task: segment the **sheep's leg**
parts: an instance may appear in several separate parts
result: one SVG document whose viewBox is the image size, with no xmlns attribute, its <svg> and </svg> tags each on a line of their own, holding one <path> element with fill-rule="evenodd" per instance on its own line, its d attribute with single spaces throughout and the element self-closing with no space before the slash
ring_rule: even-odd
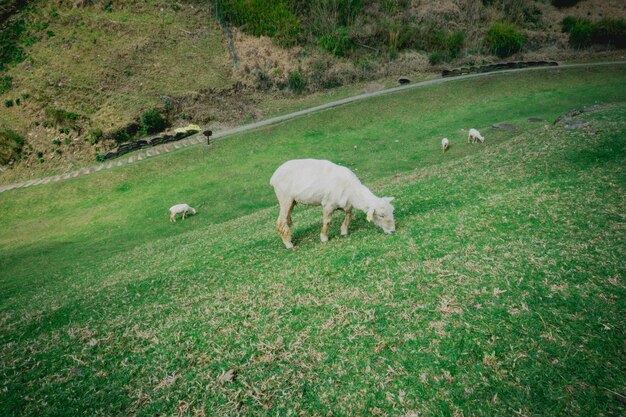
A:
<svg viewBox="0 0 626 417">
<path fill-rule="evenodd" d="M 324 243 L 328 241 L 328 236 L 327 234 L 329 225 L 331 221 L 332 217 L 332 215 L 335 209 L 334 208 L 324 207 L 323 210 L 323 224 L 320 236 L 320 240 Z"/>
<path fill-rule="evenodd" d="M 349 209 L 345 210 L 345 217 L 344 221 L 341 226 L 341 235 L 344 236 L 348 235 L 348 229 L 351 219 L 352 213 L 352 209 Z"/>
<path fill-rule="evenodd" d="M 291 216 L 293 209 L 295 205 L 295 201 L 290 198 L 279 198 L 280 211 L 276 226 L 280 236 L 284 244 L 287 249 L 293 249 L 293 244 L 291 241 L 291 230 L 292 220 Z"/>
<path fill-rule="evenodd" d="M 184 212 L 183 210 L 182 219 L 185 220 L 187 211 L 185 210 Z"/>
<path fill-rule="evenodd" d="M 169 222 L 173 222 L 177 221 L 175 219 L 175 214 L 170 214 L 169 220 L 171 221 Z"/>
</svg>

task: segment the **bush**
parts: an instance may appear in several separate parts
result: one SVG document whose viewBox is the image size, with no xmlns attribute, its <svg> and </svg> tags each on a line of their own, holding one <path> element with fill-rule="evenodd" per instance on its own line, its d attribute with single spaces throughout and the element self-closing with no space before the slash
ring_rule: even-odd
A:
<svg viewBox="0 0 626 417">
<path fill-rule="evenodd" d="M 82 116 L 78 114 L 66 111 L 62 109 L 49 108 L 45 108 L 45 113 L 48 118 L 51 119 L 53 125 L 61 125 L 72 124 L 76 122 L 82 118 Z"/>
<path fill-rule="evenodd" d="M 161 115 L 159 111 L 155 109 L 151 109 L 142 114 L 141 119 L 141 132 L 145 134 L 152 134 L 160 132 L 164 130 L 168 127 L 168 123 L 166 119 Z"/>
<path fill-rule="evenodd" d="M 218 16 L 238 26 L 245 26 L 245 30 L 253 35 L 258 36 L 265 35 L 274 38 L 282 45 L 290 45 L 296 43 L 300 29 L 300 23 L 298 19 L 289 9 L 284 0 L 249 0 L 245 1 L 237 0 L 217 0 L 216 4 Z"/>
<path fill-rule="evenodd" d="M 88 139 L 90 143 L 92 145 L 101 141 L 104 135 L 102 129 L 94 129 L 87 132 L 89 133 L 89 137 Z"/>
<path fill-rule="evenodd" d="M 572 47 L 580 48 L 589 46 L 592 44 L 598 44 L 617 47 L 615 48 L 626 48 L 626 22 L 621 19 L 616 19 L 606 18 L 594 23 L 587 19 L 576 18 L 569 16 L 562 20 L 562 28 L 563 32 L 569 32 L 569 42 Z"/>
<path fill-rule="evenodd" d="M 14 103 L 12 99 L 8 99 L 4 101 L 4 106 L 8 108 L 13 107 Z"/>
<path fill-rule="evenodd" d="M 580 0 L 552 0 L 552 5 L 558 8 L 571 7 L 577 4 Z"/>
<path fill-rule="evenodd" d="M 292 71 L 288 74 L 288 85 L 291 90 L 298 94 L 305 90 L 306 85 L 306 81 L 305 77 L 301 73 L 299 69 L 298 70 Z"/>
<path fill-rule="evenodd" d="M 582 19 L 571 16 L 568 16 L 563 19 L 561 26 L 562 26 L 562 32 L 565 33 L 570 33 L 573 28 L 576 24 L 582 20 Z"/>
<path fill-rule="evenodd" d="M 5 129 L 7 130 L 0 131 L 0 165 L 5 165 L 12 160 L 16 160 L 20 157 L 24 144 L 24 138 L 13 131 L 9 129 Z"/>
<path fill-rule="evenodd" d="M 626 23 L 624 20 L 618 19 L 605 18 L 593 24 L 593 29 L 591 39 L 593 43 L 612 46 L 619 48 L 626 48 Z"/>
<path fill-rule="evenodd" d="M 437 65 L 441 64 L 450 60 L 450 55 L 446 52 L 439 51 L 435 51 L 429 55 L 429 64 L 432 65 Z"/>
<path fill-rule="evenodd" d="M 581 19 L 574 23 L 570 30 L 569 42 L 572 47 L 580 48 L 589 46 L 592 42 L 593 25 L 590 21 Z"/>
<path fill-rule="evenodd" d="M 348 31 L 346 27 L 340 26 L 334 33 L 327 35 L 321 36 L 318 40 L 320 46 L 324 49 L 332 53 L 337 56 L 345 56 L 348 51 L 353 48 L 353 44 L 348 35 Z"/>
<path fill-rule="evenodd" d="M 12 88 L 12 77 L 8 76 L 2 76 L 4 77 L 0 77 L 0 95 L 3 94 L 8 91 Z"/>
<path fill-rule="evenodd" d="M 452 58 L 456 58 L 459 54 L 464 44 L 465 40 L 465 32 L 455 32 L 447 37 L 445 40 L 445 48 L 449 54 Z"/>
<path fill-rule="evenodd" d="M 25 56 L 24 52 L 19 43 L 20 38 L 25 31 L 25 22 L 23 18 L 18 18 L 13 20 L 9 19 L 7 22 L 3 22 L 2 28 L 0 31 L 0 71 L 3 71 L 7 65 L 20 62 L 24 60 Z"/>
<path fill-rule="evenodd" d="M 486 46 L 490 52 L 501 58 L 505 58 L 521 50 L 524 43 L 524 39 L 523 35 L 519 34 L 516 27 L 514 25 L 505 23 L 493 23 L 486 34 L 485 43 Z"/>
<path fill-rule="evenodd" d="M 111 136 L 117 143 L 121 143 L 128 142 L 131 138 L 131 137 L 128 132 L 125 128 L 121 128 L 111 132 Z"/>
<path fill-rule="evenodd" d="M 258 71 L 256 74 L 256 79 L 257 79 L 256 83 L 259 90 L 266 91 L 271 89 L 274 83 L 273 82 L 272 78 L 266 73 L 262 71 Z"/>
</svg>

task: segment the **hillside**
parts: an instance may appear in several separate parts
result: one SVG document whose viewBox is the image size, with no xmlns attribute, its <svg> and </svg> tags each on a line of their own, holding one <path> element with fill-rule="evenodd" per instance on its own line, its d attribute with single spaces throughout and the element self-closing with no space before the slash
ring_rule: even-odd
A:
<svg viewBox="0 0 626 417">
<path fill-rule="evenodd" d="M 624 58 L 623 50 L 596 44 L 582 48 L 570 46 L 560 24 L 566 16 L 597 21 L 606 18 L 626 19 L 626 11 L 620 1 L 579 0 L 574 7 L 556 8 L 549 2 L 529 0 L 501 0 L 480 2 L 417 0 L 398 2 L 323 1 L 303 2 L 293 0 L 264 3 L 260 0 L 241 2 L 222 0 L 216 2 L 186 1 L 167 4 L 148 0 L 123 1 L 26 1 L 5 0 L 0 8 L 3 47 L 0 95 L 0 162 L 0 175 L 16 180 L 68 171 L 94 162 L 96 154 L 102 154 L 133 137 L 149 134 L 151 126 L 144 121 L 145 112 L 156 111 L 173 127 L 194 123 L 217 130 L 355 92 L 375 90 L 394 83 L 400 74 L 418 80 L 436 76 L 442 67 L 500 61 L 484 43 L 491 24 L 502 21 L 514 26 L 524 39 L 522 49 L 506 59 L 548 59 L 565 61 Z M 11 139 L 4 132 L 13 132 L 22 139 Z"/>
<path fill-rule="evenodd" d="M 217 142 L 214 147 L 197 147 L 72 180 L 8 192 L 1 199 L 0 238 L 0 415 L 181 415 L 326 415 L 431 416 L 455 415 L 610 416 L 623 412 L 624 377 L 623 338 L 625 301 L 626 113 L 623 64 L 592 69 L 546 70 L 455 81 L 355 103 Z M 335 214 L 328 245 L 319 243 L 320 209 L 297 207 L 294 218 L 296 250 L 285 251 L 274 229 L 278 207 L 267 178 L 284 159 L 304 156 L 330 158 L 352 168 L 375 193 L 395 196 L 397 233 L 387 236 L 356 214 L 349 237 L 338 237 L 341 214 Z M 183 200 L 199 208 L 196 216 L 172 224 L 167 221 L 167 207 Z M 595 111 L 575 117 L 583 126 L 573 130 L 553 121 L 568 110 L 596 105 Z M 487 139 L 483 146 L 466 143 L 467 127 L 478 127 Z M 445 155 L 438 149 L 441 136 L 449 136 L 452 146 Z M 490 128 L 493 123 L 512 123 L 514 131 Z"/>
</svg>

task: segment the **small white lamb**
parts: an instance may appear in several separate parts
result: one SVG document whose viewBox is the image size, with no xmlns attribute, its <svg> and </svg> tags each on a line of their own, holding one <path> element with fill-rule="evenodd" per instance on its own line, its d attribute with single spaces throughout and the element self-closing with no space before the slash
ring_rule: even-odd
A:
<svg viewBox="0 0 626 417">
<path fill-rule="evenodd" d="M 483 143 L 485 139 L 480 133 L 477 129 L 472 128 L 469 130 L 468 137 L 468 143 L 470 142 L 475 143 L 479 141 Z"/>
<path fill-rule="evenodd" d="M 447 138 L 443 138 L 441 142 L 442 152 L 445 153 L 445 152 L 449 147 L 449 140 Z"/>
<path fill-rule="evenodd" d="M 173 206 L 169 209 L 170 213 L 170 217 L 169 218 L 170 222 L 175 222 L 176 220 L 175 218 L 177 214 L 182 213 L 182 219 L 184 220 L 186 216 L 187 213 L 190 212 L 195 215 L 196 214 L 196 210 L 187 204 L 178 204 Z"/>
</svg>

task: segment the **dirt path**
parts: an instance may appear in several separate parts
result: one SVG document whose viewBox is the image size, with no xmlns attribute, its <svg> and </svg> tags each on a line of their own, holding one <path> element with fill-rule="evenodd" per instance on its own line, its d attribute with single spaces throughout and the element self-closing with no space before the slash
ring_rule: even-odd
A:
<svg viewBox="0 0 626 417">
<path fill-rule="evenodd" d="M 488 73 L 471 74 L 453 77 L 435 79 L 374 92 L 357 95 L 299 111 L 234 128 L 218 132 L 211 138 L 213 140 L 286 121 L 305 115 L 365 99 L 403 91 L 437 84 L 471 78 L 492 76 L 497 74 L 528 71 L 551 71 L 560 69 L 590 67 L 614 65 L 625 65 L 626 61 L 615 61 L 611 62 L 577 64 L 569 64 L 551 67 L 536 67 L 507 70 Z M 200 133 L 186 139 L 137 152 L 128 157 L 121 158 L 94 166 L 63 174 L 6 185 L 0 187 L 0 193 L 14 189 L 50 183 L 96 172 L 124 165 L 182 148 L 205 143 L 206 139 Z"/>
</svg>

